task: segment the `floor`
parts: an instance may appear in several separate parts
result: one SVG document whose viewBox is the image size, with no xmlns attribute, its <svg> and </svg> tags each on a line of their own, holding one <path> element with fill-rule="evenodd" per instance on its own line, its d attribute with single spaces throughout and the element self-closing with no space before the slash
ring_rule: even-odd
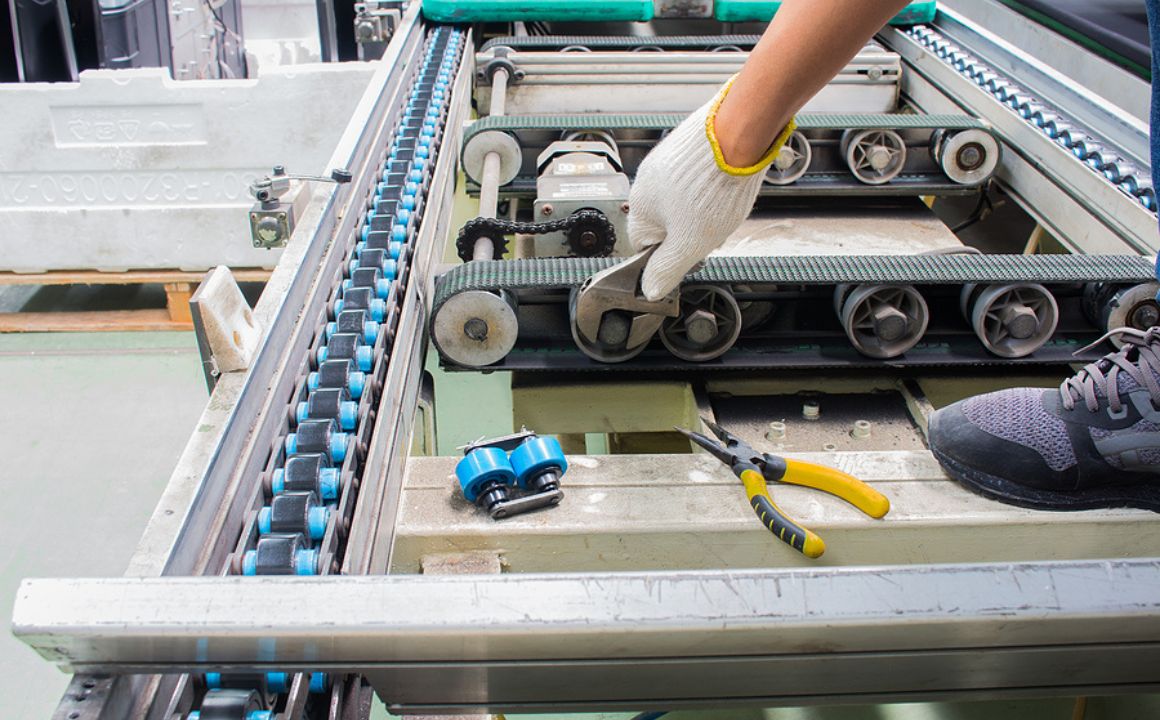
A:
<svg viewBox="0 0 1160 720">
<path fill-rule="evenodd" d="M 0 693 L 6 718 L 48 718 L 69 679 L 8 633 L 13 599 L 22 578 L 40 576 L 104 576 L 121 574 L 208 397 L 192 333 L 79 333 L 44 335 L 0 335 L 0 407 L 0 483 L 8 500 L 5 522 L 0 523 L 0 663 Z"/>
</svg>

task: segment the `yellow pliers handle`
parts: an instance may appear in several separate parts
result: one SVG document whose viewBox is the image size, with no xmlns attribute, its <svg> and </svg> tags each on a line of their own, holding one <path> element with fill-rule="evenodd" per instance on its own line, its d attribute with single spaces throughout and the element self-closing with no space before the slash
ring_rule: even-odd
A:
<svg viewBox="0 0 1160 720">
<path fill-rule="evenodd" d="M 748 463 L 739 463 L 732 468 L 743 483 L 750 503 L 759 519 L 778 538 L 807 557 L 818 558 L 825 552 L 825 544 L 820 536 L 793 520 L 776 506 L 768 492 L 766 478 L 756 466 Z M 818 489 L 844 499 L 871 517 L 881 518 L 889 511 L 890 505 L 887 498 L 853 476 L 836 469 L 810 463 L 786 459 L 787 472 L 780 480 L 787 483 Z"/>
</svg>

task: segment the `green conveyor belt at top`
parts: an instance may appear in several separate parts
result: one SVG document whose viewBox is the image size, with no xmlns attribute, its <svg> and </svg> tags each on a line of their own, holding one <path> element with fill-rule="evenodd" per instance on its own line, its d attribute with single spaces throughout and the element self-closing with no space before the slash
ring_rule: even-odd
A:
<svg viewBox="0 0 1160 720">
<path fill-rule="evenodd" d="M 723 22 L 769 21 L 782 5 L 781 0 L 716 0 L 714 11 L 716 19 Z M 936 13 L 936 0 L 913 0 L 889 22 L 893 25 L 911 25 L 932 22 Z"/>
<path fill-rule="evenodd" d="M 646 21 L 652 19 L 654 7 L 652 0 L 423 0 L 422 10 L 426 19 L 442 22 L 502 22 L 525 21 Z"/>
<path fill-rule="evenodd" d="M 422 10 L 427 19 L 442 22 L 578 21 L 647 21 L 654 17 L 654 3 L 650 0 L 423 0 Z M 782 4 L 780 0 L 715 0 L 714 9 L 716 19 L 723 22 L 769 21 Z M 889 22 L 897 26 L 932 22 L 936 11 L 936 0 L 913 0 Z"/>
</svg>

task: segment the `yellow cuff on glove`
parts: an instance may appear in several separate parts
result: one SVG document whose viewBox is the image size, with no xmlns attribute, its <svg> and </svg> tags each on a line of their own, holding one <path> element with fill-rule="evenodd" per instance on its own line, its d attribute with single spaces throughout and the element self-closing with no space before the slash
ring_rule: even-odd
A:
<svg viewBox="0 0 1160 720">
<path fill-rule="evenodd" d="M 728 93 L 736 77 L 729 80 L 710 106 L 705 125 L 705 131 L 717 165 L 724 172 L 733 176 L 750 176 L 763 171 L 771 164 L 796 128 L 796 124 L 792 118 L 774 141 L 766 153 L 757 163 L 747 167 L 736 167 L 726 162 L 717 137 L 715 123 L 719 107 Z"/>
</svg>

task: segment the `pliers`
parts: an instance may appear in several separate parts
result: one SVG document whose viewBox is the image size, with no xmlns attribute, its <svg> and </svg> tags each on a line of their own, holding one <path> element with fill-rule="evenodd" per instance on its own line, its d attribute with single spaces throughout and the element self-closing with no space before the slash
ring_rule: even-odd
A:
<svg viewBox="0 0 1160 720">
<path fill-rule="evenodd" d="M 713 422 L 700 419 L 721 441 L 714 440 L 703 434 L 682 428 L 674 428 L 729 467 L 742 480 L 750 503 L 762 523 L 779 539 L 810 558 L 820 557 L 825 551 L 824 541 L 816 534 L 791 519 L 776 506 L 768 492 L 767 482 L 781 482 L 818 489 L 845 500 L 872 518 L 882 518 L 890 509 L 889 500 L 865 483 L 848 474 L 833 468 L 758 452 L 743 440 Z"/>
</svg>

